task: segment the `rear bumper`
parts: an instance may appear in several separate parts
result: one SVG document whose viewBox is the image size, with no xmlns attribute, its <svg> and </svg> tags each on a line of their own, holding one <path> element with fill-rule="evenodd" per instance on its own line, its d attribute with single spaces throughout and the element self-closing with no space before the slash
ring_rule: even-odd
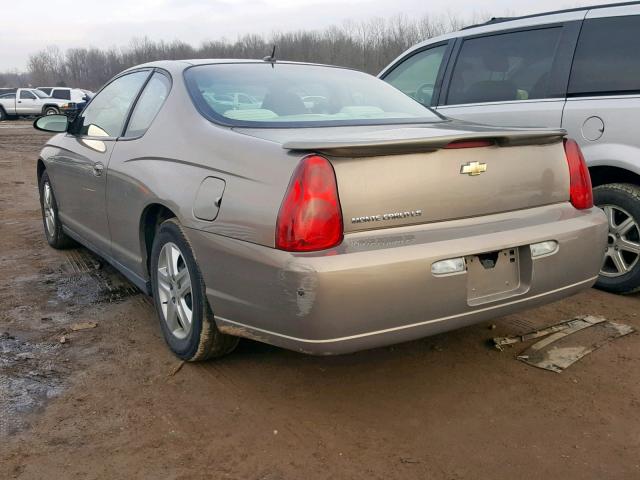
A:
<svg viewBox="0 0 640 480">
<path fill-rule="evenodd" d="M 207 293 L 220 330 L 311 354 L 330 354 L 345 353 L 420 338 L 557 300 L 590 287 L 596 280 L 606 242 L 607 226 L 603 213 L 597 209 L 579 211 L 564 203 L 515 212 L 454 221 L 349 234 L 340 246 L 331 250 L 306 254 L 294 254 L 194 230 L 188 231 L 207 286 Z M 469 272 L 441 277 L 432 276 L 431 264 L 439 260 L 513 248 L 519 249 L 522 269 L 519 288 L 499 298 L 483 302 L 469 301 Z M 560 247 L 553 255 L 532 259 L 528 244 L 555 239 Z"/>
</svg>

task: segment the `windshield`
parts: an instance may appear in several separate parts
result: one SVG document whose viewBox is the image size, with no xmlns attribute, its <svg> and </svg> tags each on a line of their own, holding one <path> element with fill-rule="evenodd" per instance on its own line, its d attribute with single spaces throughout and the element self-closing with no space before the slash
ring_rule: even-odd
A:
<svg viewBox="0 0 640 480">
<path fill-rule="evenodd" d="M 40 90 L 36 89 L 32 90 L 32 92 L 40 98 L 48 98 L 48 95 L 44 92 Z"/>
<path fill-rule="evenodd" d="M 379 79 L 364 73 L 346 69 L 322 66 L 266 63 L 216 64 L 191 67 L 185 71 L 185 79 L 192 98 L 201 113 L 214 122 L 239 126 L 268 126 L 291 127 L 304 126 L 363 125 L 442 121 L 440 116 Z"/>
</svg>

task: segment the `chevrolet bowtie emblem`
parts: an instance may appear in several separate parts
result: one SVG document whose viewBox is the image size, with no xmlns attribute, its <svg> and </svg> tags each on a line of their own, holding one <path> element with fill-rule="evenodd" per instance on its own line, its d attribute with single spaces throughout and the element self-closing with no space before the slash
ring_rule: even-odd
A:
<svg viewBox="0 0 640 480">
<path fill-rule="evenodd" d="M 460 174 L 467 174 L 471 176 L 476 176 L 482 173 L 487 171 L 487 164 L 474 161 L 461 166 Z"/>
</svg>

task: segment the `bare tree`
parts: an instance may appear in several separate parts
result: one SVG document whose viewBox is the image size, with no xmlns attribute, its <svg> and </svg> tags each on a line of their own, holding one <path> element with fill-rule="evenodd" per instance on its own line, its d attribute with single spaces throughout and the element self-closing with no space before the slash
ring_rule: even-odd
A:
<svg viewBox="0 0 640 480">
<path fill-rule="evenodd" d="M 424 15 L 420 17 L 411 17 L 403 14 L 388 18 L 372 18 L 360 21 L 348 21 L 341 25 L 315 31 L 274 32 L 269 35 L 244 35 L 233 41 L 223 39 L 206 41 L 197 48 L 179 40 L 169 42 L 152 40 L 146 37 L 132 39 L 126 47 L 106 49 L 88 48 L 72 48 L 63 53 L 56 47 L 49 47 L 30 56 L 28 64 L 28 74 L 6 73 L 0 75 L 0 86 L 21 86 L 26 81 L 43 86 L 65 85 L 84 88 L 96 89 L 117 73 L 134 65 L 162 59 L 215 58 L 261 58 L 270 53 L 273 44 L 277 45 L 277 57 L 281 59 L 339 65 L 358 69 L 375 74 L 401 53 L 415 43 L 458 29 L 464 25 L 488 19 L 490 15 L 475 13 L 468 17 L 449 12 L 442 15 Z"/>
</svg>

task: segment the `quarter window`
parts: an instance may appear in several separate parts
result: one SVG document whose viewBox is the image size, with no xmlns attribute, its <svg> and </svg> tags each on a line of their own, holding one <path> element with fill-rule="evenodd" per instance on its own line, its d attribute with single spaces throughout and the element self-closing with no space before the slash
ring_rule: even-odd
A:
<svg viewBox="0 0 640 480">
<path fill-rule="evenodd" d="M 640 16 L 628 16 L 586 20 L 583 25 L 575 55 L 569 86 L 569 95 L 583 95 L 607 93 L 636 92 L 640 90 L 640 50 L 638 46 L 638 32 L 640 32 Z"/>
<path fill-rule="evenodd" d="M 561 33 L 561 27 L 515 32 L 469 39 L 464 41 L 454 69 L 446 104 L 450 105 L 472 103 L 523 100 L 547 98 L 553 62 Z"/>
<path fill-rule="evenodd" d="M 149 127 L 162 106 L 168 95 L 171 86 L 169 78 L 165 75 L 157 72 L 150 79 L 135 106 L 124 137 L 134 137 L 142 135 Z"/>
<path fill-rule="evenodd" d="M 398 89 L 426 106 L 431 106 L 437 78 L 447 46 L 442 45 L 414 54 L 405 60 L 387 75 L 383 79 Z"/>
<path fill-rule="evenodd" d="M 121 135 L 129 110 L 142 86 L 149 75 L 149 71 L 139 71 L 119 77 L 106 86 L 93 100 L 86 108 L 78 119 L 78 131 L 79 135 L 117 137 Z"/>
</svg>

